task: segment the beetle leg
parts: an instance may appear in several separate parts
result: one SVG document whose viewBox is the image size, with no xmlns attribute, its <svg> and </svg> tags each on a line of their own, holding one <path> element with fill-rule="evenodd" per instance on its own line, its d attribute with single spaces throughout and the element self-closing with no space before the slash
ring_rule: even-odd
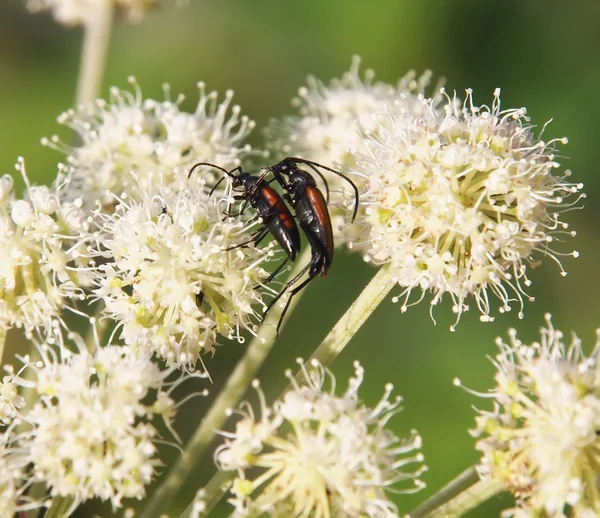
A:
<svg viewBox="0 0 600 518">
<path fill-rule="evenodd" d="M 288 262 L 290 258 L 289 259 L 289 255 L 269 276 L 263 284 L 267 284 L 272 281 Z"/>
<path fill-rule="evenodd" d="M 252 237 L 252 238 L 239 244 L 224 249 L 224 251 L 230 251 L 239 248 L 241 248 L 251 243 L 257 244 L 265 238 L 269 234 L 269 230 L 267 227 L 263 227 L 256 232 Z"/>
<path fill-rule="evenodd" d="M 292 290 L 284 308 L 281 314 L 276 330 L 277 336 L 281 326 L 284 318 L 288 310 L 292 300 L 294 296 L 310 283 L 310 282 L 314 277 L 309 276 L 306 280 Z"/>
<path fill-rule="evenodd" d="M 241 206 L 240 210 L 237 214 L 233 214 L 230 212 L 224 211 L 223 214 L 227 217 L 238 217 L 242 215 L 244 213 L 248 206 L 248 200 L 243 196 L 239 199 L 243 199 L 244 201 Z M 238 199 L 235 196 L 234 197 L 234 199 Z M 224 218 L 221 220 L 223 221 L 226 219 Z"/>
<path fill-rule="evenodd" d="M 267 307 L 263 314 L 263 319 L 270 310 L 286 292 L 292 286 L 310 269 L 312 262 L 310 262 L 303 268 L 301 272 L 292 279 L 286 283 L 281 291 L 270 303 Z"/>
</svg>

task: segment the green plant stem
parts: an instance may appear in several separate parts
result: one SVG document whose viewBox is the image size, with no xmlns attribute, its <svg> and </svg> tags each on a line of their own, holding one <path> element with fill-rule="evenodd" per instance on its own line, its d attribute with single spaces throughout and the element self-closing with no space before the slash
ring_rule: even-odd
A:
<svg viewBox="0 0 600 518">
<path fill-rule="evenodd" d="M 48 510 L 44 515 L 44 518 L 65 518 L 69 516 L 76 509 L 73 505 L 74 501 L 73 497 L 67 497 L 57 496 L 53 498 L 51 507 Z"/>
<path fill-rule="evenodd" d="M 228 472 L 219 471 L 209 482 L 205 488 L 205 492 L 208 497 L 203 499 L 205 506 L 205 510 L 201 513 L 201 516 L 206 516 L 206 513 L 216 505 L 220 501 L 221 497 L 228 489 L 231 485 L 231 477 Z M 189 518 L 194 508 L 194 502 L 192 501 L 184 511 L 180 514 L 179 518 Z"/>
<path fill-rule="evenodd" d="M 5 344 L 7 336 L 7 329 L 3 327 L 0 327 L 0 365 L 2 365 L 2 361 Z"/>
<path fill-rule="evenodd" d="M 504 490 L 504 485 L 494 480 L 480 480 L 475 467 L 470 467 L 459 475 L 429 499 L 406 516 L 410 518 L 452 518 L 461 516 L 479 505 L 488 499 Z"/>
<path fill-rule="evenodd" d="M 107 318 L 102 318 L 103 315 L 104 303 L 99 301 L 99 305 L 94 312 L 93 319 L 94 324 L 90 319 L 90 325 L 87 331 L 84 341 L 87 349 L 90 354 L 94 354 L 98 346 L 102 347 L 109 344 L 103 343 L 104 335 L 108 327 L 110 320 Z"/>
<path fill-rule="evenodd" d="M 97 98 L 104 71 L 112 24 L 113 14 L 113 2 L 95 2 L 95 13 L 89 16 L 84 26 L 85 28 L 77 88 L 76 101 L 77 105 L 86 104 Z"/>
<path fill-rule="evenodd" d="M 329 366 L 341 352 L 345 346 L 397 283 L 395 276 L 389 265 L 383 265 L 362 292 L 336 324 L 306 363 L 306 369 L 312 369 L 311 362 L 314 358 L 324 366 Z M 215 476 L 211 479 L 206 487 L 206 508 L 204 515 L 208 514 L 223 496 L 228 487 L 226 483 L 236 475 L 232 472 L 226 473 L 217 472 Z M 303 384 L 304 377 L 300 372 L 296 377 L 297 382 Z M 290 389 L 292 385 L 288 385 L 283 394 Z"/>
<path fill-rule="evenodd" d="M 276 326 L 281 313 L 281 308 L 273 309 L 268 315 L 258 331 L 257 336 L 252 339 L 245 353 L 229 377 L 226 383 L 192 437 L 178 460 L 169 471 L 164 480 L 147 504 L 140 518 L 155 518 L 164 512 L 175 494 L 215 436 L 215 430 L 221 429 L 228 417 L 225 411 L 236 406 L 240 401 L 276 341 Z M 305 265 L 310 256 L 310 250 L 306 249 L 296 260 L 295 266 L 291 273 L 290 278 L 294 277 Z M 297 296 L 291 302 L 288 312 L 288 317 L 301 297 Z"/>
<path fill-rule="evenodd" d="M 306 364 L 309 369 L 311 360 L 316 359 L 324 366 L 329 366 L 341 352 L 347 344 L 396 284 L 395 276 L 389 265 L 383 265 L 359 296 L 340 319 L 318 347 Z"/>
</svg>

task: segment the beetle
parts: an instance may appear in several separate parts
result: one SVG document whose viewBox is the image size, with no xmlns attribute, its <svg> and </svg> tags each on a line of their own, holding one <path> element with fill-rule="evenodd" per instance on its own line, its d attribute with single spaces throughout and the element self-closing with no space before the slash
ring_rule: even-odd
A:
<svg viewBox="0 0 600 518">
<path fill-rule="evenodd" d="M 301 248 L 300 234 L 295 220 L 280 194 L 263 179 L 270 171 L 266 171 L 258 177 L 246 172 L 239 166 L 229 171 L 215 164 L 204 162 L 199 162 L 192 167 L 188 175 L 188 180 L 196 168 L 202 166 L 209 166 L 223 171 L 225 175 L 214 186 L 208 195 L 211 196 L 220 183 L 227 177 L 231 178 L 234 191 L 238 189 L 239 194 L 234 195 L 234 199 L 243 201 L 242 207 L 237 215 L 241 215 L 245 210 L 248 204 L 256 210 L 258 217 L 262 218 L 263 226 L 255 232 L 251 239 L 227 249 L 228 250 L 242 247 L 251 243 L 258 244 L 270 233 L 280 245 L 285 252 L 287 257 L 269 276 L 265 284 L 273 280 L 276 276 L 290 260 L 294 261 Z"/>
<path fill-rule="evenodd" d="M 329 187 L 325 178 L 318 168 L 324 169 L 341 177 L 350 184 L 354 191 L 355 199 L 352 222 L 356 219 L 359 200 L 359 195 L 357 187 L 350 179 L 340 172 L 319 163 L 296 157 L 287 157 L 280 162 L 267 168 L 267 172 L 272 172 L 275 179 L 285 191 L 284 197 L 294 208 L 296 217 L 311 246 L 311 261 L 299 274 L 289 281 L 265 310 L 265 315 L 285 292 L 293 286 L 308 270 L 308 278 L 291 290 L 290 296 L 282 313 L 277 328 L 277 333 L 293 297 L 301 290 L 314 278 L 319 275 L 325 277 L 332 263 L 334 250 L 333 228 L 327 205 L 329 198 Z M 312 175 L 298 166 L 305 164 L 321 177 L 325 185 L 327 197 L 324 197 Z"/>
</svg>

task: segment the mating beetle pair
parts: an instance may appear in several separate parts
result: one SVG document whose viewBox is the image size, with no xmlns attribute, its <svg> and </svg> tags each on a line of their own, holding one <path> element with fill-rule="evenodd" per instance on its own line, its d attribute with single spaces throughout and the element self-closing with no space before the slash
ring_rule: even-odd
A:
<svg viewBox="0 0 600 518">
<path fill-rule="evenodd" d="M 327 206 L 329 199 L 329 188 L 326 180 L 318 168 L 324 169 L 341 177 L 352 186 L 355 196 L 355 203 L 352 221 L 354 221 L 358 207 L 358 189 L 352 181 L 340 172 L 312 161 L 294 157 L 287 157 L 276 165 L 266 168 L 262 174 L 255 176 L 243 171 L 240 165 L 230 171 L 214 164 L 202 162 L 194 165 L 190 171 L 188 178 L 197 167 L 206 166 L 217 168 L 226 174 L 211 190 L 210 195 L 228 175 L 232 180 L 232 187 L 240 193 L 233 198 L 244 201 L 238 215 L 242 214 L 248 204 L 254 208 L 264 225 L 247 241 L 236 246 L 241 247 L 253 242 L 257 244 L 270 233 L 286 253 L 287 257 L 273 272 L 265 282 L 270 282 L 290 260 L 294 261 L 301 248 L 300 234 L 295 220 L 285 202 L 286 201 L 294 208 L 295 216 L 307 238 L 311 247 L 311 260 L 302 271 L 287 283 L 282 290 L 271 302 L 265 311 L 265 315 L 289 289 L 293 287 L 277 326 L 277 333 L 293 297 L 318 275 L 325 276 L 332 263 L 334 249 L 333 232 L 331 221 Z M 312 175 L 298 166 L 307 165 L 324 180 L 327 196 L 327 200 L 318 188 Z M 283 197 L 269 185 L 273 181 L 278 181 L 284 192 Z M 307 271 L 309 277 L 298 285 L 294 286 Z M 266 182 L 265 177 L 272 172 L 274 179 Z"/>
</svg>

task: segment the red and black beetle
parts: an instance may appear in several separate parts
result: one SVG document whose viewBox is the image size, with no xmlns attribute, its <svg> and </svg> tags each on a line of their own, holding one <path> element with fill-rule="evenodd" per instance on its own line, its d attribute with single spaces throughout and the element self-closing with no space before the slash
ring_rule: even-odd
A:
<svg viewBox="0 0 600 518">
<path fill-rule="evenodd" d="M 341 177 L 352 186 L 355 196 L 355 202 L 352 221 L 356 218 L 359 200 L 358 190 L 355 184 L 343 174 L 322 164 L 296 157 L 288 157 L 275 165 L 267 168 L 267 172 L 272 172 L 275 178 L 285 191 L 284 197 L 288 200 L 295 210 L 295 215 L 311 246 L 311 261 L 298 275 L 288 282 L 282 290 L 266 309 L 265 314 L 308 270 L 308 278 L 291 290 L 290 296 L 282 313 L 277 328 L 278 332 L 293 296 L 301 290 L 317 275 L 325 277 L 333 261 L 334 245 L 332 224 L 327 205 L 327 201 L 317 186 L 316 182 L 312 175 L 297 165 L 307 165 L 323 179 L 327 194 L 329 199 L 329 188 L 326 180 L 318 168 L 331 172 Z"/>
<path fill-rule="evenodd" d="M 222 171 L 231 178 L 234 191 L 240 187 L 244 190 L 239 194 L 234 196 L 234 200 L 244 200 L 242 207 L 237 215 L 241 215 L 245 210 L 247 203 L 255 209 L 258 217 L 262 218 L 263 226 L 254 233 L 251 239 L 226 250 L 229 250 L 247 245 L 251 243 L 257 244 L 261 241 L 270 233 L 280 245 L 288 256 L 271 274 L 265 283 L 271 282 L 289 260 L 294 261 L 301 248 L 301 241 L 299 231 L 293 216 L 279 193 L 272 188 L 263 178 L 270 172 L 268 170 L 259 176 L 254 176 L 242 170 L 241 165 L 229 171 L 212 163 L 201 162 L 194 165 L 189 172 L 188 179 L 197 167 L 204 166 L 213 167 Z M 213 193 L 218 186 L 227 176 L 223 176 L 211 190 L 209 196 Z"/>
</svg>

